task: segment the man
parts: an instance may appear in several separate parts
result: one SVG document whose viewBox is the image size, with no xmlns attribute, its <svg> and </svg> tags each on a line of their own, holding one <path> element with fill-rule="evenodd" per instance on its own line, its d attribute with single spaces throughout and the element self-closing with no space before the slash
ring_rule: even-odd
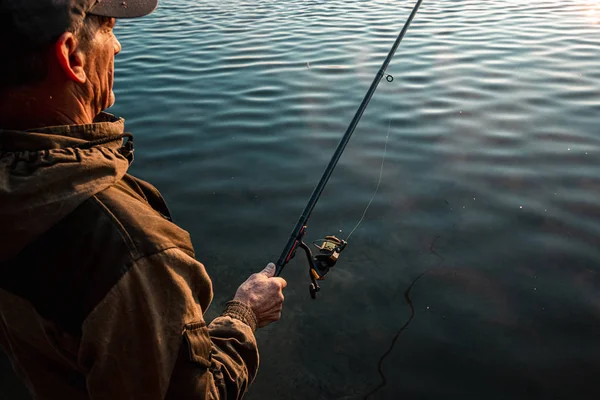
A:
<svg viewBox="0 0 600 400">
<path fill-rule="evenodd" d="M 189 234 L 172 223 L 165 203 L 155 187 L 126 173 L 133 156 L 132 136 L 124 131 L 124 121 L 102 111 L 114 104 L 113 83 L 114 57 L 122 48 L 112 32 L 116 18 L 140 17 L 154 11 L 158 0 L 0 0 L 0 25 L 2 29 L 0 83 L 0 344 L 35 399 L 240 399 L 256 375 L 259 360 L 254 330 L 280 319 L 285 281 L 275 277 L 273 263 L 243 283 L 221 316 L 207 326 L 202 317 L 212 299 L 212 284 L 202 264 L 195 260 Z"/>
</svg>

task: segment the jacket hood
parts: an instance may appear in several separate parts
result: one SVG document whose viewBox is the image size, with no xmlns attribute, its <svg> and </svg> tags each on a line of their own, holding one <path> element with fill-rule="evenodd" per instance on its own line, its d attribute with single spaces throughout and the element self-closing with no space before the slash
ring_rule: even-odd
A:
<svg viewBox="0 0 600 400">
<path fill-rule="evenodd" d="M 48 127 L 24 131 L 0 130 L 0 262 L 12 258 L 31 242 L 92 196 L 116 183 L 126 174 L 131 158 L 131 134 L 124 134 L 124 120 L 102 112 L 92 124 Z M 123 147 L 124 136 L 129 136 L 128 146 Z"/>
</svg>

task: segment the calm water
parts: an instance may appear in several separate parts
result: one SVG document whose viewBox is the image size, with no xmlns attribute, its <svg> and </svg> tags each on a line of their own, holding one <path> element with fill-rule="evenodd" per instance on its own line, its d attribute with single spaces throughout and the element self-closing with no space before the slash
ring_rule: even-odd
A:
<svg viewBox="0 0 600 400">
<path fill-rule="evenodd" d="M 313 215 L 307 237 L 311 241 L 332 233 L 344 237 L 358 220 L 377 183 L 388 128 L 387 156 L 379 193 L 336 268 L 323 283 L 319 300 L 310 301 L 305 261 L 299 256 L 283 272 L 289 283 L 283 320 L 258 333 L 262 365 L 249 399 L 323 399 L 360 398 L 381 382 L 376 364 L 411 313 L 403 294 L 416 276 L 429 270 L 411 289 L 416 315 L 382 365 L 388 384 L 373 398 L 566 399 L 598 398 L 600 365 L 600 104 L 600 1 L 477 1 L 425 0 L 388 71 L 395 78 L 392 83 L 382 82 Z M 154 183 L 166 197 L 177 222 L 192 233 L 198 256 L 214 279 L 216 296 L 208 318 L 214 317 L 242 280 L 278 256 L 305 203 L 413 4 L 405 1 L 209 1 L 163 0 L 158 12 L 143 20 L 120 23 L 116 31 L 124 48 L 117 62 L 115 113 L 126 117 L 128 129 L 136 135 L 136 161 L 131 172 Z"/>
</svg>

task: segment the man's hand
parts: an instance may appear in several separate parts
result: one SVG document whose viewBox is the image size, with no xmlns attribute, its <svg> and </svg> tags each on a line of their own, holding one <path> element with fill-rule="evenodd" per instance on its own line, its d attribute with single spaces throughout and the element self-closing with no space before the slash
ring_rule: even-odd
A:
<svg viewBox="0 0 600 400">
<path fill-rule="evenodd" d="M 258 328 L 261 328 L 273 322 L 278 321 L 281 317 L 281 312 L 284 299 L 283 290 L 287 285 L 286 281 L 282 278 L 274 276 L 276 269 L 275 264 L 269 263 L 263 270 L 250 276 L 237 290 L 234 299 L 248 304 L 256 315 Z"/>
</svg>

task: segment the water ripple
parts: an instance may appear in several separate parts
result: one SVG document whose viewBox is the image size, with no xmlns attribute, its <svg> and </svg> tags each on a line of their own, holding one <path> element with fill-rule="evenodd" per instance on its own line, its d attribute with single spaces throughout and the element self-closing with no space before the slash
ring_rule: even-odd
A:
<svg viewBox="0 0 600 400">
<path fill-rule="evenodd" d="M 433 238 L 440 236 L 435 249 L 445 257 L 445 269 L 423 278 L 413 292 L 417 314 L 401 345 L 385 363 L 390 383 L 381 398 L 594 398 L 600 393 L 591 385 L 600 369 L 597 347 L 580 348 L 576 343 L 597 343 L 600 330 L 600 205 L 600 137 L 597 130 L 600 113 L 600 3 L 592 1 L 426 0 L 387 72 L 396 79 L 381 84 L 314 213 L 309 232 L 311 239 L 333 233 L 344 235 L 359 218 L 375 187 L 387 130 L 391 124 L 387 157 L 380 191 L 339 267 L 328 279 L 320 303 L 307 304 L 304 266 L 296 259 L 286 271 L 289 283 L 284 320 L 260 335 L 263 367 L 249 398 L 346 398 L 366 392 L 377 383 L 376 360 L 406 316 L 401 294 L 413 277 L 438 262 L 428 251 Z M 192 233 L 200 260 L 205 261 L 215 283 L 217 304 L 226 300 L 245 276 L 276 256 L 412 6 L 411 2 L 339 0 L 325 1 L 224 0 L 216 3 L 164 0 L 155 14 L 141 20 L 120 21 L 116 31 L 124 47 L 116 62 L 116 113 L 127 117 L 127 128 L 136 134 L 136 162 L 131 171 L 157 184 L 169 202 L 177 221 Z"/>
</svg>

